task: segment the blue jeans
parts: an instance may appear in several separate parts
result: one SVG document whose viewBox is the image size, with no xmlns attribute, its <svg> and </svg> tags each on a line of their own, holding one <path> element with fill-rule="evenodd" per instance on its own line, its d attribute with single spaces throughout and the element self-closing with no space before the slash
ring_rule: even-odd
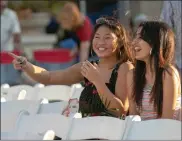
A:
<svg viewBox="0 0 182 141">
<path fill-rule="evenodd" d="M 1 84 L 8 83 L 10 85 L 18 84 L 20 82 L 21 76 L 21 72 L 14 69 L 13 65 L 11 64 L 1 64 Z"/>
</svg>

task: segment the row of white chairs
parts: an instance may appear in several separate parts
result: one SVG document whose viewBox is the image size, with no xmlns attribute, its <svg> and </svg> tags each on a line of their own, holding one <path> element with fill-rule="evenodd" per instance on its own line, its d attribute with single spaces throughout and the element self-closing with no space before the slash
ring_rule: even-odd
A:
<svg viewBox="0 0 182 141">
<path fill-rule="evenodd" d="M 1 103 L 1 115 L 9 113 L 19 113 L 21 111 L 27 111 L 31 114 L 42 114 L 42 113 L 46 114 L 53 113 L 58 113 L 62 114 L 64 110 L 65 110 L 69 103 L 66 101 L 57 102 L 49 103 L 48 102 L 44 103 L 44 100 L 33 101 L 31 100 L 12 100 L 14 101 L 9 101 Z"/>
<path fill-rule="evenodd" d="M 181 140 L 181 122 L 179 121 L 165 119 L 161 120 L 153 120 L 143 121 L 135 120 L 132 116 L 125 119 L 127 120 L 121 120 L 116 118 L 110 117 L 100 117 L 78 118 L 74 118 L 66 117 L 62 115 L 58 114 L 42 114 L 30 115 L 27 111 L 23 111 L 18 114 L 13 115 L 11 114 L 3 115 L 1 122 L 3 125 L 5 122 L 9 125 L 8 127 L 6 123 L 6 130 L 2 131 L 1 129 L 1 139 L 5 139 L 32 140 L 45 140 L 46 132 L 52 130 L 52 139 L 49 135 L 49 140 L 52 140 L 55 135 L 59 137 L 63 140 L 70 140 L 91 139 L 96 138 L 112 140 L 157 140 L 155 139 L 162 140 Z"/>
<path fill-rule="evenodd" d="M 1 139 L 8 140 L 8 139 L 27 140 L 51 140 L 55 138 L 55 135 L 63 139 L 88 139 L 94 135 L 99 138 L 108 137 L 104 139 L 119 139 L 120 136 L 116 137 L 116 132 L 110 129 L 117 128 L 112 124 L 116 122 L 110 123 L 106 119 L 98 120 L 98 124 L 93 124 L 94 122 L 86 122 L 83 120 L 77 121 L 73 119 L 82 117 L 78 114 L 73 118 L 62 115 L 64 110 L 69 106 L 69 99 L 79 98 L 81 92 L 83 88 L 78 85 L 69 86 L 69 91 L 70 97 L 66 98 L 55 97 L 58 92 L 62 93 L 65 86 L 59 86 L 61 85 L 53 86 L 47 86 L 39 88 L 30 86 L 29 88 L 35 90 L 30 92 L 30 96 L 27 96 L 28 90 L 24 86 L 20 85 L 15 88 L 10 86 L 9 88 L 7 96 L 11 97 L 5 102 L 1 102 Z M 166 127 L 162 127 L 161 130 L 157 126 L 160 124 L 164 126 L 163 122 L 153 122 L 156 124 L 150 124 L 150 127 L 147 126 L 150 134 L 142 134 L 146 129 L 142 127 L 146 124 L 142 124 L 141 129 L 138 130 L 138 125 L 137 128 L 137 133 L 134 127 L 130 138 L 139 139 L 152 139 L 161 138 L 165 139 L 169 137 L 172 139 L 178 139 L 180 134 L 179 133 L 179 122 L 171 122 L 171 124 L 165 124 Z M 165 136 L 165 132 L 162 130 L 168 126 L 172 128 L 169 133 Z M 59 102 L 49 103 L 49 100 L 54 99 L 63 100 Z M 102 132 L 95 129 L 97 128 L 101 129 L 101 125 L 104 126 Z M 153 131 L 154 127 L 157 127 L 158 133 Z M 41 90 L 43 91 L 41 97 L 40 94 Z M 105 122 L 106 122 L 109 123 L 105 126 Z M 96 134 L 99 132 L 101 134 Z M 32 98 L 34 95 L 34 99 Z M 101 122 L 106 121 L 103 123 Z M 13 90 L 9 89 L 15 89 Z"/>
<path fill-rule="evenodd" d="M 55 114 L 60 116 L 61 115 L 65 117 L 66 117 L 64 114 L 65 109 L 66 109 L 70 106 L 69 102 L 65 101 L 49 103 L 48 101 L 46 102 L 45 103 L 43 99 L 41 100 L 34 101 L 30 100 L 17 100 L 9 101 L 1 103 L 1 132 L 4 133 L 4 139 L 12 139 L 8 137 L 14 137 L 12 133 L 12 131 L 17 131 L 17 129 L 15 129 L 15 127 L 18 121 L 22 123 L 22 119 L 18 118 L 18 115 L 20 115 L 20 113 L 27 114 L 28 112 L 28 116 L 32 116 L 45 115 L 50 115 Z M 78 106 L 77 108 L 76 106 L 76 111 L 74 114 L 75 115 L 70 115 L 69 117 L 77 117 L 81 118 L 81 114 L 78 114 Z M 42 121 L 44 121 L 44 124 L 48 124 L 53 122 L 57 122 L 54 120 L 52 120 L 45 122 L 43 118 Z M 32 128 L 35 128 L 37 126 L 32 126 Z M 29 134 L 32 136 L 34 136 L 34 134 Z M 76 113 L 77 113 L 76 116 L 75 113 Z M 25 131 L 27 130 L 22 130 Z"/>
<path fill-rule="evenodd" d="M 6 132 L 10 124 L 12 127 L 13 123 L 8 121 L 5 120 L 10 120 L 16 117 L 16 114 L 20 113 L 22 111 L 27 111 L 30 115 L 43 114 L 51 114 L 55 113 L 56 114 L 63 115 L 63 113 L 70 105 L 69 106 L 70 99 L 75 99 L 76 97 L 78 101 L 83 88 L 80 84 L 76 84 L 71 86 L 58 85 L 54 85 L 38 87 L 34 87 L 27 85 L 19 85 L 11 87 L 7 87 L 1 86 L 1 91 L 2 89 L 5 94 L 1 94 L 1 116 L 2 114 L 1 123 L 1 131 L 3 131 L 7 136 Z M 55 100 L 58 102 L 49 103 L 50 100 Z M 78 111 L 78 106 L 77 109 Z"/>
<path fill-rule="evenodd" d="M 64 138 L 66 135 L 68 126 L 69 118 L 70 120 L 72 119 L 67 117 L 60 115 L 62 114 L 55 113 L 45 114 L 35 114 L 31 115 L 29 112 L 25 111 L 21 111 L 20 113 L 7 113 L 2 115 L 1 120 L 1 139 L 16 139 L 27 140 L 31 139 L 38 140 L 42 140 L 46 132 L 47 131 L 52 129 L 59 136 Z"/>
<path fill-rule="evenodd" d="M 9 87 L 1 86 L 1 102 L 7 101 L 18 100 L 23 100 L 21 99 L 30 100 L 39 100 L 44 98 L 50 100 L 48 101 L 52 100 L 69 101 L 70 98 L 77 98 L 79 99 L 81 92 L 83 89 L 83 87 L 79 84 L 75 84 L 71 86 L 63 85 L 55 85 L 43 86 L 39 84 L 39 87 L 38 85 L 34 87 L 27 85 L 20 85 Z"/>
</svg>

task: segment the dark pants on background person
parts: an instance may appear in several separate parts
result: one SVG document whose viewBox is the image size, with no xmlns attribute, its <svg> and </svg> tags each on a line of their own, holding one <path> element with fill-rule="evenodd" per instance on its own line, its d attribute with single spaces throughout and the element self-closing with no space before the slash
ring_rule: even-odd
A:
<svg viewBox="0 0 182 141">
<path fill-rule="evenodd" d="M 8 83 L 10 85 L 15 85 L 20 83 L 21 77 L 21 72 L 14 69 L 13 65 L 11 64 L 1 64 L 1 84 Z"/>
</svg>

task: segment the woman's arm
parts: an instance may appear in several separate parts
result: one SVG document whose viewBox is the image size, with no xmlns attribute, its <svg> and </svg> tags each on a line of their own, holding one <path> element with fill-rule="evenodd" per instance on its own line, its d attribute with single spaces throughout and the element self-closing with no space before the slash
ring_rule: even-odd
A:
<svg viewBox="0 0 182 141">
<path fill-rule="evenodd" d="M 8 54 L 14 58 L 13 63 L 15 69 L 21 69 L 26 73 L 33 79 L 38 82 L 45 84 L 50 84 L 54 85 L 55 84 L 66 85 L 70 85 L 76 83 L 77 83 L 83 80 L 83 77 L 81 73 L 81 63 L 76 64 L 64 70 L 52 71 L 48 71 L 40 67 L 34 65 L 27 61 L 26 58 L 19 56 L 16 55 L 12 53 L 10 53 Z"/>
<path fill-rule="evenodd" d="M 77 64 L 74 65 L 66 69 L 62 70 L 52 71 L 48 71 L 42 68 L 29 63 L 28 63 L 27 67 L 24 70 L 31 78 L 38 82 L 43 83 L 41 84 L 52 85 L 70 85 L 72 84 L 81 82 L 83 79 L 83 77 L 80 72 L 81 63 Z"/>
<path fill-rule="evenodd" d="M 127 72 L 133 68 L 133 65 L 130 63 L 125 63 L 121 65 L 118 71 L 118 75 L 115 88 L 115 95 L 111 93 L 111 92 L 107 87 L 104 82 L 97 82 L 95 85 L 100 95 L 101 99 L 105 105 L 106 107 L 109 111 L 113 111 L 113 113 L 116 113 L 116 115 L 121 116 L 123 114 L 127 114 L 128 109 L 129 107 L 128 96 L 126 90 L 126 80 Z M 114 109 L 118 109 L 119 110 L 114 112 Z M 108 103 L 108 102 L 110 102 L 109 106 Z"/>
<path fill-rule="evenodd" d="M 139 115 L 139 113 L 137 111 L 135 102 L 133 98 L 133 69 L 131 70 L 127 73 L 127 85 L 126 86 L 127 92 L 129 99 L 129 115 Z"/>
<path fill-rule="evenodd" d="M 177 71 L 174 67 L 170 67 L 167 72 L 166 70 L 164 73 L 163 80 L 163 104 L 162 115 L 161 119 L 162 118 L 172 119 L 173 118 L 176 105 L 177 96 L 179 95 L 179 91 L 178 90 L 180 89 L 178 89 L 180 85 L 180 82 L 179 75 Z"/>
</svg>

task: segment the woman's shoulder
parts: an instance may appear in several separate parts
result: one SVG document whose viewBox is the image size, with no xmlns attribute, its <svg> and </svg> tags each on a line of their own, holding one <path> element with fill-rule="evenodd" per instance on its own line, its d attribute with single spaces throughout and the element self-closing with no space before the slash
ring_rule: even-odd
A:
<svg viewBox="0 0 182 141">
<path fill-rule="evenodd" d="M 89 26 L 93 26 L 93 24 L 91 20 L 87 15 L 83 15 L 83 25 L 86 26 L 84 25 Z"/>
<path fill-rule="evenodd" d="M 126 72 L 130 72 L 129 71 L 134 69 L 134 64 L 133 66 L 132 62 L 128 61 L 127 62 L 121 63 L 119 67 L 119 71 L 124 72 L 122 71 Z"/>
<path fill-rule="evenodd" d="M 163 79 L 173 78 L 177 78 L 180 79 L 179 73 L 176 67 L 172 65 L 170 65 L 166 67 L 164 72 L 163 75 Z"/>
<path fill-rule="evenodd" d="M 181 89 L 180 86 L 181 88 L 181 84 L 180 75 L 176 67 L 172 65 L 168 66 L 167 69 L 166 67 L 164 72 L 163 75 L 163 80 L 164 84 L 165 84 L 170 86 L 174 84 L 174 85 L 180 89 Z M 180 91 L 182 90 L 178 90 Z"/>
<path fill-rule="evenodd" d="M 165 69 L 165 70 L 163 74 L 163 78 L 164 86 L 166 89 L 170 89 L 171 86 L 173 88 L 174 86 L 177 90 L 178 88 L 178 94 L 181 94 L 181 84 L 180 75 L 176 67 L 172 65 L 171 65 L 166 68 Z"/>
<path fill-rule="evenodd" d="M 82 26 L 79 27 L 76 31 L 77 36 L 78 36 L 81 41 L 90 41 L 92 35 L 93 29 L 93 27 L 91 21 L 87 18 L 85 18 L 83 23 Z"/>
<path fill-rule="evenodd" d="M 83 16 L 83 21 L 82 26 L 78 29 L 82 30 L 80 29 L 84 30 L 83 29 L 87 30 L 85 29 L 89 30 L 87 29 L 92 29 L 93 27 L 93 25 L 89 17 L 87 16 Z"/>
</svg>

